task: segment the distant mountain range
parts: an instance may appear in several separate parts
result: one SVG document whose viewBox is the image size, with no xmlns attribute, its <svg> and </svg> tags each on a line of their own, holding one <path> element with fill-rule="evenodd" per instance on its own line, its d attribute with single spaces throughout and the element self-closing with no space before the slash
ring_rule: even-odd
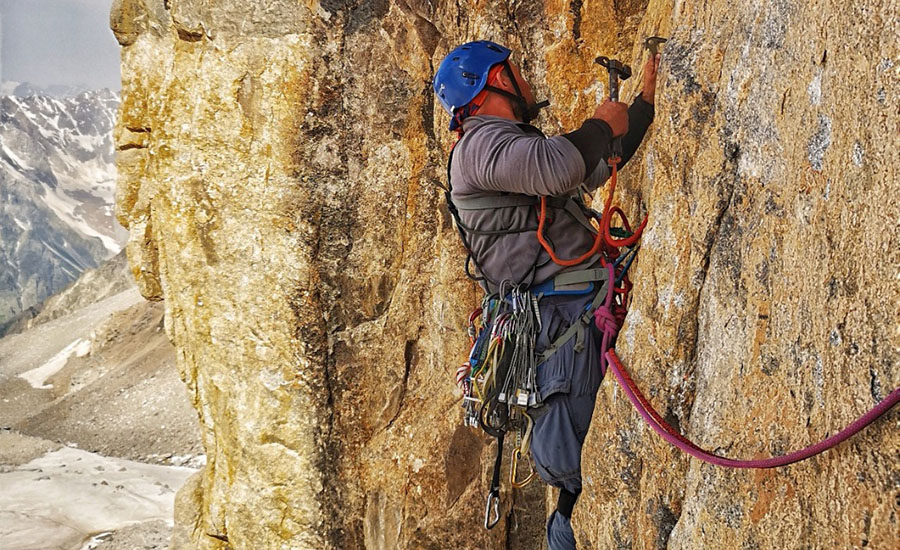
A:
<svg viewBox="0 0 900 550">
<path fill-rule="evenodd" d="M 83 86 L 55 85 L 47 86 L 40 86 L 27 82 L 4 81 L 0 83 L 0 96 L 14 96 L 18 97 L 45 96 L 61 99 L 71 98 L 86 92 L 92 91 L 91 89 Z"/>
<path fill-rule="evenodd" d="M 81 273 L 119 252 L 128 235 L 114 219 L 115 169 L 112 133 L 119 100 L 116 94 L 108 90 L 83 91 L 69 97 L 58 98 L 25 83 L 14 88 L 15 95 L 0 96 L 0 330 L 22 316 L 29 316 L 31 309 L 78 278 Z"/>
</svg>

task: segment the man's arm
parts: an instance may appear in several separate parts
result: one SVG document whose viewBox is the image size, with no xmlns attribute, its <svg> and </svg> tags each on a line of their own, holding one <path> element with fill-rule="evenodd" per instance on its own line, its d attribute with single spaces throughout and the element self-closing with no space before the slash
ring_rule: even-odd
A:
<svg viewBox="0 0 900 550">
<path fill-rule="evenodd" d="M 591 118 L 585 121 L 579 129 L 561 136 L 570 141 L 578 150 L 581 155 L 585 165 L 585 179 L 593 179 L 595 168 L 611 156 L 611 147 L 613 132 L 609 124 L 601 119 Z"/>
<path fill-rule="evenodd" d="M 662 57 L 658 54 L 646 60 L 643 70 L 643 82 L 642 91 L 635 99 L 628 111 L 629 125 L 628 131 L 622 141 L 623 154 L 618 168 L 622 168 L 635 153 L 653 120 L 655 112 L 654 106 L 658 68 Z"/>
<path fill-rule="evenodd" d="M 656 73 L 660 57 L 648 59 L 645 67 L 643 91 L 628 109 L 623 103 L 607 101 L 597 107 L 593 117 L 585 121 L 578 130 L 548 139 L 541 136 L 524 135 L 517 126 L 507 125 L 484 128 L 469 138 L 472 142 L 467 143 L 462 166 L 472 176 L 466 179 L 482 190 L 520 193 L 535 196 L 550 196 L 564 194 L 574 190 L 584 182 L 592 192 L 609 177 L 610 170 L 605 161 L 611 154 L 612 138 L 623 137 L 623 159 L 620 168 L 634 155 L 654 117 L 653 103 L 655 96 Z"/>
<path fill-rule="evenodd" d="M 564 136 L 547 138 L 523 134 L 517 126 L 505 124 L 499 124 L 480 129 L 470 137 L 458 159 L 462 170 L 470 174 L 466 179 L 483 191 L 512 192 L 535 196 L 551 196 L 565 194 L 575 189 L 584 181 L 586 173 L 586 162 L 579 148 Z M 598 156 L 595 165 L 603 157 Z"/>
<path fill-rule="evenodd" d="M 629 108 L 628 113 L 629 126 L 628 131 L 622 138 L 622 150 L 621 161 L 619 165 L 620 170 L 634 154 L 642 141 L 655 116 L 654 105 L 644 100 L 640 93 Z"/>
</svg>

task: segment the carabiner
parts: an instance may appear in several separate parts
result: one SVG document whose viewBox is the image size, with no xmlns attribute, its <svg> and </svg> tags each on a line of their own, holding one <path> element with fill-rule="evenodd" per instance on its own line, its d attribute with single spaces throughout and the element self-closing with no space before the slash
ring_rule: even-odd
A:
<svg viewBox="0 0 900 550">
<path fill-rule="evenodd" d="M 489 493 L 486 502 L 484 527 L 489 530 L 496 526 L 500 519 L 500 509 L 499 511 L 500 499 L 499 488 L 492 488 Z M 493 510 L 493 521 L 491 518 Z"/>
<path fill-rule="evenodd" d="M 516 489 L 522 489 L 534 480 L 536 473 L 533 469 L 531 473 L 522 481 L 517 481 L 517 466 L 522 453 L 520 448 L 516 447 L 513 452 L 510 474 L 510 485 Z"/>
</svg>

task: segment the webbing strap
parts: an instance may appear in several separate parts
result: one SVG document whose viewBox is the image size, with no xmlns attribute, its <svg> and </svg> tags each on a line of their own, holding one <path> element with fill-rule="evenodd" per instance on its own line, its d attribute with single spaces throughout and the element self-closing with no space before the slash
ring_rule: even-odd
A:
<svg viewBox="0 0 900 550">
<path fill-rule="evenodd" d="M 497 235 L 507 235 L 523 233 L 536 231 L 536 227 L 525 227 L 514 229 L 483 230 L 477 230 L 469 227 L 462 224 L 458 224 L 469 234 L 474 235 L 486 236 Z"/>
<path fill-rule="evenodd" d="M 589 326 L 592 321 L 594 312 L 605 299 L 608 292 L 609 285 L 612 284 L 608 276 L 608 271 L 604 269 L 603 284 L 595 296 L 587 310 L 561 335 L 547 348 L 541 353 L 539 363 L 545 362 L 570 340 L 574 337 L 576 338 L 575 351 L 579 352 L 583 349 L 584 341 L 584 332 Z"/>
<path fill-rule="evenodd" d="M 559 287 L 586 282 L 599 281 L 603 281 L 608 279 L 608 270 L 605 268 L 590 269 L 561 273 L 555 276 L 553 280 L 555 287 Z"/>
<path fill-rule="evenodd" d="M 584 213 L 575 201 L 570 199 L 566 201 L 564 208 L 575 220 L 593 234 L 597 234 L 598 230 L 593 226 L 584 214 Z"/>
<path fill-rule="evenodd" d="M 490 210 L 490 209 L 526 206 L 536 206 L 540 201 L 540 197 L 515 193 L 500 195 L 486 195 L 474 197 L 458 197 L 453 199 L 454 204 L 462 211 Z M 567 210 L 570 214 L 583 220 L 592 228 L 574 198 L 570 196 L 555 196 L 546 198 L 548 206 Z"/>
<path fill-rule="evenodd" d="M 574 202 L 574 199 L 570 196 L 549 196 L 551 197 L 546 197 L 547 205 L 553 208 L 565 209 L 568 203 Z"/>
<path fill-rule="evenodd" d="M 485 510 L 484 527 L 489 530 L 496 526 L 500 519 L 500 512 L 499 508 L 500 500 L 500 477 L 502 465 L 503 448 L 505 432 L 501 432 L 497 438 L 497 454 L 495 459 L 490 489 L 487 497 Z"/>
</svg>

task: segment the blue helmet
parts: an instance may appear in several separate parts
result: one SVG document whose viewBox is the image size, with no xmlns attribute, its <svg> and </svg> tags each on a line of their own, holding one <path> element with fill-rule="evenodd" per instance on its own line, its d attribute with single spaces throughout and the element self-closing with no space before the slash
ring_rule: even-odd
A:
<svg viewBox="0 0 900 550">
<path fill-rule="evenodd" d="M 434 77 L 433 83 L 434 91 L 445 110 L 453 116 L 456 110 L 472 101 L 486 86 L 489 72 L 492 67 L 507 60 L 511 53 L 509 49 L 487 40 L 465 43 L 451 51 L 442 61 Z"/>
</svg>

